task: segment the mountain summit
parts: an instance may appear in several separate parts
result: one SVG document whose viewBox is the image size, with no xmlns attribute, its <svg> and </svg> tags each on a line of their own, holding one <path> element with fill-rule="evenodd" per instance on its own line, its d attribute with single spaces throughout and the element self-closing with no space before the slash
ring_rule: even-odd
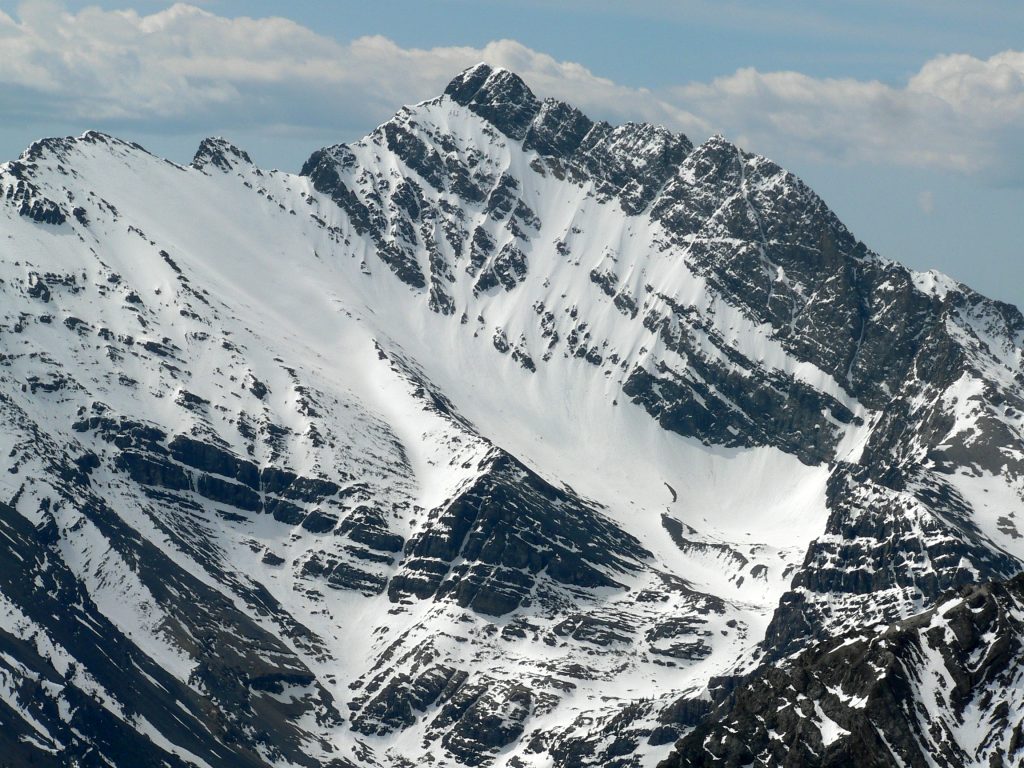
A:
<svg viewBox="0 0 1024 768">
<path fill-rule="evenodd" d="M 1019 716 L 972 660 L 1006 680 L 1019 668 L 1019 582 L 998 585 L 1021 571 L 1024 456 L 1024 316 L 937 273 L 915 273 L 870 251 L 792 173 L 717 136 L 699 145 L 659 125 L 596 123 L 565 102 L 538 99 L 516 74 L 480 64 L 455 77 L 441 97 L 403 109 L 361 141 L 316 150 L 298 175 L 261 169 L 225 138 L 206 139 L 186 168 L 102 133 L 40 141 L 0 169 L 0 457 L 0 747 L 16 764 L 141 766 L 646 766 L 687 763 L 705 736 L 720 764 L 783 765 L 788 743 L 805 740 L 821 765 L 869 752 L 878 765 L 1011 765 L 1021 745 Z M 896 668 L 910 680 L 881 690 L 841 675 Z M 930 732 L 926 717 L 874 718 L 881 706 L 942 713 L 942 734 Z M 972 736 L 973 700 L 984 702 L 986 738 Z M 790 705 L 775 727 L 757 716 Z M 955 697 L 928 680 L 953 680 Z M 729 735 L 748 728 L 756 744 Z"/>
</svg>

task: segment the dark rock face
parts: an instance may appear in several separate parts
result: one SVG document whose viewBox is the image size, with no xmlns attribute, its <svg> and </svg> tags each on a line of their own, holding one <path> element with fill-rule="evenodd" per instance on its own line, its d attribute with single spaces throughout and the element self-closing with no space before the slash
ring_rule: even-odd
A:
<svg viewBox="0 0 1024 768">
<path fill-rule="evenodd" d="M 816 645 L 778 666 L 768 666 L 739 685 L 727 704 L 677 744 L 675 753 L 660 766 L 850 766 L 936 765 L 950 768 L 967 764 L 1010 766 L 1024 760 L 1024 729 L 1018 680 L 1024 666 L 1024 576 L 1008 582 L 966 587 L 938 602 L 935 608 L 879 632 L 854 633 Z"/>
<path fill-rule="evenodd" d="M 439 701 L 447 701 L 466 679 L 466 673 L 443 665 L 433 665 L 427 667 L 414 678 L 407 674 L 402 673 L 387 681 L 386 685 L 379 687 L 373 683 L 367 687 L 367 695 L 358 701 L 359 714 L 353 721 L 353 727 L 360 732 L 370 735 L 384 735 L 409 726 L 414 723 L 418 715 Z"/>
<path fill-rule="evenodd" d="M 464 765 L 477 766 L 487 763 L 489 755 L 510 744 L 523 734 L 524 724 L 531 712 L 534 698 L 529 688 L 519 683 L 463 686 L 441 709 L 436 722 L 438 727 L 448 729 L 443 741 L 444 746 Z"/>
<path fill-rule="evenodd" d="M 568 169 L 576 175 L 597 180 L 599 193 L 609 198 L 619 198 L 626 214 L 637 214 L 644 210 L 692 149 L 692 145 L 686 137 L 659 126 L 631 123 L 618 127 L 592 121 L 572 106 L 555 100 L 539 101 L 518 76 L 506 70 L 495 70 L 484 63 L 466 71 L 454 79 L 444 94 L 489 122 L 509 138 L 523 141 L 523 146 L 555 161 L 554 169 L 561 173 Z"/>
<path fill-rule="evenodd" d="M 680 165 L 693 148 L 689 139 L 681 134 L 674 134 L 660 126 L 630 123 L 614 128 L 604 122 L 593 127 L 570 159 L 571 164 L 587 176 L 598 180 L 598 192 L 610 198 L 619 198 L 623 209 L 628 214 L 635 215 L 644 211 L 669 179 L 676 175 Z"/>
<path fill-rule="evenodd" d="M 566 103 L 555 100 L 545 100 L 541 104 L 536 117 L 530 127 L 524 140 L 524 147 L 533 150 L 546 157 L 569 158 L 577 151 L 594 126 L 594 122 L 577 109 Z"/>
<path fill-rule="evenodd" d="M 14 603 L 26 619 L 47 621 L 47 611 L 71 618 L 59 639 L 89 663 L 90 672 L 129 698 L 129 707 L 156 723 L 170 721 L 185 732 L 178 735 L 179 743 L 190 743 L 195 754 L 209 756 L 212 746 L 207 735 L 175 717 L 175 703 L 157 686 L 176 691 L 189 712 L 195 712 L 190 690 L 179 684 L 151 660 L 140 654 L 100 613 L 71 573 L 48 548 L 43 537 L 9 506 L 0 503 L 0 525 L 3 553 L 0 581 L 5 599 Z M 125 725 L 75 684 L 74 670 L 61 671 L 35 648 L 30 637 L 20 637 L 12 623 L 0 629 L 1 668 L 15 699 L 0 706 L 5 726 L 0 732 L 0 745 L 11 764 L 65 765 L 98 750 L 123 765 L 131 759 L 142 765 L 186 765 Z M 43 744 L 51 753 L 39 750 L 39 735 L 12 705 L 19 704 L 56 739 Z M 124 678 L 120 663 L 137 663 L 148 677 Z M 65 723 L 59 713 L 60 702 L 73 703 L 74 719 Z"/>
<path fill-rule="evenodd" d="M 918 478 L 919 490 L 914 494 L 898 491 L 872 480 L 866 467 L 838 466 L 829 481 L 829 506 L 831 510 L 825 537 L 813 543 L 793 581 L 793 591 L 784 596 L 762 643 L 771 658 L 782 658 L 811 638 L 820 639 L 865 623 L 891 623 L 903 617 L 908 604 L 933 602 L 949 590 L 976 582 L 979 572 L 986 578 L 1008 578 L 1021 570 L 1019 562 L 1002 552 L 992 551 L 978 531 L 963 520 L 964 511 L 953 496 L 943 497 L 936 493 L 939 489 L 925 485 L 927 478 Z"/>
<path fill-rule="evenodd" d="M 5 648 L 2 666 L 24 706 L 45 729 L 52 758 L 30 745 L 39 745 L 40 736 L 5 704 L 5 728 L 0 730 L 0 746 L 25 764 L 86 764 L 97 751 L 117 765 L 189 765 L 174 754 L 158 746 L 109 711 L 111 706 L 151 723 L 175 743 L 212 765 L 264 765 L 261 751 L 306 765 L 293 719 L 318 710 L 318 717 L 339 720 L 329 695 L 288 648 L 235 609 L 222 596 L 184 572 L 158 550 L 138 538 L 84 492 L 80 498 L 86 516 L 115 542 L 120 554 L 141 564 L 139 575 L 165 609 L 176 616 L 167 626 L 168 633 L 190 638 L 198 663 L 186 685 L 141 651 L 98 608 L 57 549 L 53 524 L 35 530 L 11 507 L 0 503 L 0 527 L 3 551 L 0 586 L 5 599 L 23 619 L 0 627 L 0 648 Z M 308 697 L 288 711 L 260 695 L 283 682 L 307 688 Z M 74 653 L 75 663 L 62 669 L 61 654 L 35 647 L 30 627 L 45 627 L 51 642 Z M 255 733 L 254 725 L 269 719 L 281 723 L 277 734 Z M 94 698 L 97 684 L 113 699 L 109 707 Z M 66 618 L 54 626 L 52 616 Z M 221 703 L 212 708 L 208 696 Z"/>
<path fill-rule="evenodd" d="M 633 369 L 622 391 L 643 407 L 667 429 L 688 436 L 697 436 L 709 443 L 728 445 L 776 445 L 798 456 L 808 464 L 818 463 L 834 453 L 840 425 L 852 423 L 854 415 L 840 403 L 791 377 L 753 367 L 745 371 L 709 359 L 691 345 L 694 338 L 687 327 L 666 317 L 658 318 L 650 316 L 649 323 L 658 327 L 666 346 L 686 355 L 691 364 L 682 376 L 664 365 L 652 372 L 640 367 Z M 739 359 L 744 368 L 747 361 Z"/>
<path fill-rule="evenodd" d="M 520 140 L 524 139 L 534 118 L 540 110 L 540 103 L 520 77 L 506 70 L 494 70 L 484 63 L 466 71 L 452 81 L 445 90 L 445 94 L 491 123 L 509 138 Z"/>
<path fill-rule="evenodd" d="M 508 291 L 513 290 L 523 279 L 526 275 L 528 267 L 526 255 L 514 245 L 508 244 L 502 248 L 493 261 L 491 266 L 481 273 L 474 287 L 475 292 L 480 293 L 499 286 Z"/>
<path fill-rule="evenodd" d="M 613 526 L 577 498 L 550 485 L 504 452 L 496 451 L 482 464 L 480 477 L 447 507 L 432 511 L 429 526 L 407 543 L 402 568 L 389 584 L 388 594 L 395 602 L 407 596 L 449 598 L 480 613 L 499 616 L 522 606 L 535 589 L 540 571 L 555 583 L 589 588 L 618 586 L 613 575 L 636 569 L 638 561 L 648 556 L 639 543 Z"/>
<path fill-rule="evenodd" d="M 195 168 L 201 170 L 212 166 L 224 172 L 230 172 L 239 167 L 254 167 L 254 163 L 248 154 L 221 137 L 204 138 L 197 150 L 191 164 Z"/>
<path fill-rule="evenodd" d="M 305 562 L 301 569 L 301 575 L 322 580 L 331 588 L 341 590 L 352 590 L 367 594 L 374 594 L 383 591 L 386 581 L 376 574 L 366 572 L 350 565 L 346 561 L 325 556 L 314 555 Z"/>
<path fill-rule="evenodd" d="M 8 170 L 8 179 L 0 180 L 0 196 L 9 203 L 17 206 L 19 215 L 43 224 L 62 225 L 68 218 L 63 208 L 56 202 L 44 196 L 36 186 L 26 178 L 31 169 L 20 163 L 10 163 Z"/>
<path fill-rule="evenodd" d="M 336 146 L 314 152 L 301 168 L 301 175 L 308 177 L 317 190 L 329 194 L 337 205 L 346 211 L 357 234 L 364 234 L 377 231 L 378 222 L 374 221 L 370 210 L 347 186 L 342 180 L 339 172 L 354 167 L 356 159 L 354 154 L 345 145 Z"/>
<path fill-rule="evenodd" d="M 434 662 L 434 654 L 428 646 L 397 660 L 402 668 L 410 671 L 391 676 L 382 673 L 369 681 L 363 694 L 353 704 L 356 714 L 353 719 L 353 728 L 362 734 L 383 736 L 407 727 L 430 711 L 429 732 L 438 735 L 443 746 L 459 764 L 471 766 L 488 765 L 494 754 L 522 736 L 525 724 L 536 703 L 536 695 L 528 685 L 492 679 L 471 681 L 466 672 Z"/>
</svg>

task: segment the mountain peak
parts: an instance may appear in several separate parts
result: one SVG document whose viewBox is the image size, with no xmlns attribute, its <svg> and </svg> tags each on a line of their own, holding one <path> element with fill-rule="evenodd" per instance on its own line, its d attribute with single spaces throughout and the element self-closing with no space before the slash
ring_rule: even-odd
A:
<svg viewBox="0 0 1024 768">
<path fill-rule="evenodd" d="M 134 142 L 124 140 L 96 130 L 88 130 L 79 136 L 50 137 L 42 138 L 33 142 L 21 153 L 19 161 L 23 163 L 35 163 L 48 156 L 64 160 L 68 158 L 71 152 L 85 145 L 102 145 L 110 147 L 147 152 L 144 147 Z"/>
<path fill-rule="evenodd" d="M 450 96 L 460 103 L 465 103 L 464 94 L 473 95 L 482 85 L 485 80 L 494 72 L 494 68 L 484 62 L 479 62 L 456 75 L 449 83 L 443 93 Z"/>
<path fill-rule="evenodd" d="M 211 165 L 225 172 L 229 172 L 240 166 L 253 166 L 254 164 L 248 153 L 242 150 L 223 137 L 209 137 L 202 140 L 191 163 L 192 167 L 202 170 Z"/>
<path fill-rule="evenodd" d="M 446 88 L 444 94 L 490 122 L 503 133 L 511 138 L 521 140 L 525 137 L 531 122 L 540 110 L 541 103 L 520 76 L 504 68 L 493 68 L 485 63 L 479 63 L 456 76 Z"/>
</svg>

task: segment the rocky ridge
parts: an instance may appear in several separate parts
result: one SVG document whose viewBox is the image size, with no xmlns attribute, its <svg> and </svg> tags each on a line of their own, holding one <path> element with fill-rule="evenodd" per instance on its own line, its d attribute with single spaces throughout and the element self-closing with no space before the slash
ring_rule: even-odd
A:
<svg viewBox="0 0 1024 768">
<path fill-rule="evenodd" d="M 734 692 L 730 705 L 682 739 L 673 757 L 660 766 L 844 766 L 935 765 L 945 767 L 968 765 L 1011 766 L 1024 758 L 1024 723 L 1020 683 L 1024 670 L 1024 578 L 1019 576 L 1008 582 L 963 587 L 925 612 L 888 627 L 870 627 L 816 644 L 780 665 L 761 669 Z"/>
</svg>

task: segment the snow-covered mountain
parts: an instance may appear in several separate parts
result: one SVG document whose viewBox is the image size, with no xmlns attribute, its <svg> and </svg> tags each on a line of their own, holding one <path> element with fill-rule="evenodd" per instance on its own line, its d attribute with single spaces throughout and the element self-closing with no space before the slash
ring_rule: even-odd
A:
<svg viewBox="0 0 1024 768">
<path fill-rule="evenodd" d="M 950 589 L 1014 576 L 1023 562 L 1024 317 L 937 273 L 916 273 L 868 251 L 800 180 L 717 136 L 699 145 L 656 125 L 595 123 L 566 103 L 538 100 L 517 75 L 480 64 L 456 77 L 441 97 L 404 109 L 360 142 L 315 151 L 299 175 L 261 169 L 224 139 L 206 139 L 187 168 L 153 156 L 137 145 L 97 133 L 38 142 L 0 172 L 0 684 L 0 746 L 15 764 L 149 766 L 656 766 L 680 737 L 733 716 L 728 708 L 784 658 L 800 660 L 837 636 L 858 637 L 861 670 L 877 652 L 877 629 L 932 608 Z M 1008 762 L 1017 722 L 1003 716 L 980 752 L 960 726 L 924 743 L 984 767 L 998 750 Z M 839 744 L 854 722 L 844 713 L 826 737 Z M 879 765 L 901 764 L 897 743 L 884 741 Z"/>
</svg>

